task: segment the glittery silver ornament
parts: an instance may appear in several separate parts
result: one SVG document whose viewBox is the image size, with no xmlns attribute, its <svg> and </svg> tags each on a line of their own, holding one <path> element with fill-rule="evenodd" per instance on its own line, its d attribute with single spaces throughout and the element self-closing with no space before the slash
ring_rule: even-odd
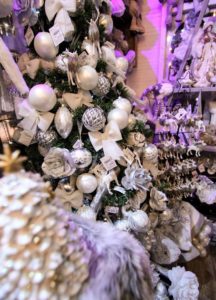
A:
<svg viewBox="0 0 216 300">
<path fill-rule="evenodd" d="M 97 107 L 92 107 L 94 108 L 88 108 L 84 113 L 82 119 L 82 121 L 84 125 L 88 130 L 93 131 L 97 131 L 102 129 L 105 125 L 106 119 L 102 110 L 103 109 L 101 109 Z"/>
<path fill-rule="evenodd" d="M 53 145 L 56 141 L 58 137 L 56 132 L 53 130 L 49 130 L 45 132 L 41 131 L 40 130 L 37 134 L 37 138 L 38 144 L 44 147 L 49 148 L 53 146 Z"/>
<path fill-rule="evenodd" d="M 95 89 L 92 90 L 93 94 L 97 96 L 104 96 L 109 92 L 110 88 L 110 82 L 108 78 L 102 74 L 99 75 L 98 83 Z"/>
<path fill-rule="evenodd" d="M 67 107 L 63 106 L 58 109 L 54 119 L 55 126 L 57 131 L 62 137 L 62 138 L 66 139 L 69 135 L 72 130 L 73 124 L 72 114 L 70 112 Z"/>
<path fill-rule="evenodd" d="M 92 155 L 90 151 L 84 148 L 79 148 L 81 149 L 75 149 L 71 151 L 71 156 L 74 163 L 77 169 L 78 168 L 83 168 L 87 167 L 91 164 L 92 160 Z"/>
<path fill-rule="evenodd" d="M 145 146 L 143 150 L 143 158 L 148 161 L 152 161 L 152 162 L 156 160 L 157 160 L 158 156 L 158 148 L 153 144 L 149 144 Z"/>
</svg>

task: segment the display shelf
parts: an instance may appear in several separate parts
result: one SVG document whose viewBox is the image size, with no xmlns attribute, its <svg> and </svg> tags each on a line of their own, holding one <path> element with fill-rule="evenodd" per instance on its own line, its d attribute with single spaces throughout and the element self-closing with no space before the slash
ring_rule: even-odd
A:
<svg viewBox="0 0 216 300">
<path fill-rule="evenodd" d="M 216 153 L 216 146 L 211 146 L 207 145 L 203 147 L 202 151 L 205 152 Z"/>
<path fill-rule="evenodd" d="M 216 87 L 185 87 L 185 88 L 183 87 L 181 88 L 175 88 L 174 91 L 175 94 L 187 92 L 195 93 L 204 92 L 216 92 Z"/>
</svg>

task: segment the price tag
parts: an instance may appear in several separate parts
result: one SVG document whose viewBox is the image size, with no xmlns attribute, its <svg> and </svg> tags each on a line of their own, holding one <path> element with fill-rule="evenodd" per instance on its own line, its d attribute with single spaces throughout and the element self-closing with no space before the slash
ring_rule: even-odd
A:
<svg viewBox="0 0 216 300">
<path fill-rule="evenodd" d="M 57 46 L 63 42 L 64 40 L 64 36 L 61 30 L 57 24 L 55 25 L 49 29 L 49 31 L 51 35 L 54 45 Z"/>
<path fill-rule="evenodd" d="M 104 157 L 100 159 L 104 167 L 107 171 L 109 171 L 113 169 L 117 166 L 116 162 L 111 158 L 113 157 L 108 156 L 104 156 Z"/>
<path fill-rule="evenodd" d="M 14 140 L 26 146 L 29 146 L 31 143 L 34 137 L 34 134 L 32 132 L 25 130 L 18 129 L 16 130 L 15 131 L 13 137 Z"/>
<path fill-rule="evenodd" d="M 34 34 L 32 29 L 30 28 L 32 27 L 28 27 L 27 31 L 26 32 L 25 37 L 28 47 L 30 45 L 34 38 Z"/>
<path fill-rule="evenodd" d="M 117 214 L 119 213 L 119 207 L 110 206 L 106 206 L 105 211 L 106 213 Z"/>
<path fill-rule="evenodd" d="M 135 155 L 129 148 L 127 148 L 123 150 L 124 157 L 125 159 L 129 164 L 130 165 L 133 163 Z"/>
</svg>

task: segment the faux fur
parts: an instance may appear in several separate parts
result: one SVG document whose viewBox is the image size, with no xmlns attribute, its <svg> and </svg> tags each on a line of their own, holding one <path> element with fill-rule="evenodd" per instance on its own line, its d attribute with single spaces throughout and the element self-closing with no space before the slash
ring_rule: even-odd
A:
<svg viewBox="0 0 216 300">
<path fill-rule="evenodd" d="M 129 233 L 117 230 L 113 225 L 107 223 L 97 222 L 92 222 L 84 219 L 77 215 L 72 215 L 71 220 L 81 227 L 88 242 L 92 253 L 90 268 L 90 279 L 84 288 L 83 292 L 79 299 L 80 300 L 149 300 L 153 299 L 152 276 L 149 259 L 144 249 L 139 242 L 132 237 Z"/>
</svg>

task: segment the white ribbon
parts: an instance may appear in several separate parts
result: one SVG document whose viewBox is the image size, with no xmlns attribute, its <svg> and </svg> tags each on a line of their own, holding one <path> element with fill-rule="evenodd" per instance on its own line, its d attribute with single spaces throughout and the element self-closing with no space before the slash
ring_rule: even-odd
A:
<svg viewBox="0 0 216 300">
<path fill-rule="evenodd" d="M 23 119 L 18 125 L 25 130 L 27 130 L 33 133 L 34 134 L 36 134 L 37 128 L 38 128 L 43 131 L 46 132 L 50 126 L 53 120 L 54 116 L 54 114 L 49 112 L 39 112 L 34 109 L 25 99 L 24 101 L 20 103 L 18 110 L 18 116 Z"/>
<path fill-rule="evenodd" d="M 74 110 L 77 108 L 82 106 L 83 105 L 87 106 L 88 107 L 92 107 L 94 106 L 92 103 L 93 100 L 92 99 L 90 92 L 82 90 L 79 90 L 77 94 L 71 93 L 64 93 L 62 96 L 63 99 L 70 108 Z"/>
<path fill-rule="evenodd" d="M 109 156 L 113 158 L 115 160 L 119 160 L 123 155 L 123 153 L 121 149 L 117 144 L 116 142 L 122 139 L 122 136 L 119 128 L 116 122 L 114 121 L 110 121 L 105 128 L 104 133 L 98 132 L 88 132 L 91 143 L 96 151 L 103 149 L 105 156 Z"/>
</svg>

